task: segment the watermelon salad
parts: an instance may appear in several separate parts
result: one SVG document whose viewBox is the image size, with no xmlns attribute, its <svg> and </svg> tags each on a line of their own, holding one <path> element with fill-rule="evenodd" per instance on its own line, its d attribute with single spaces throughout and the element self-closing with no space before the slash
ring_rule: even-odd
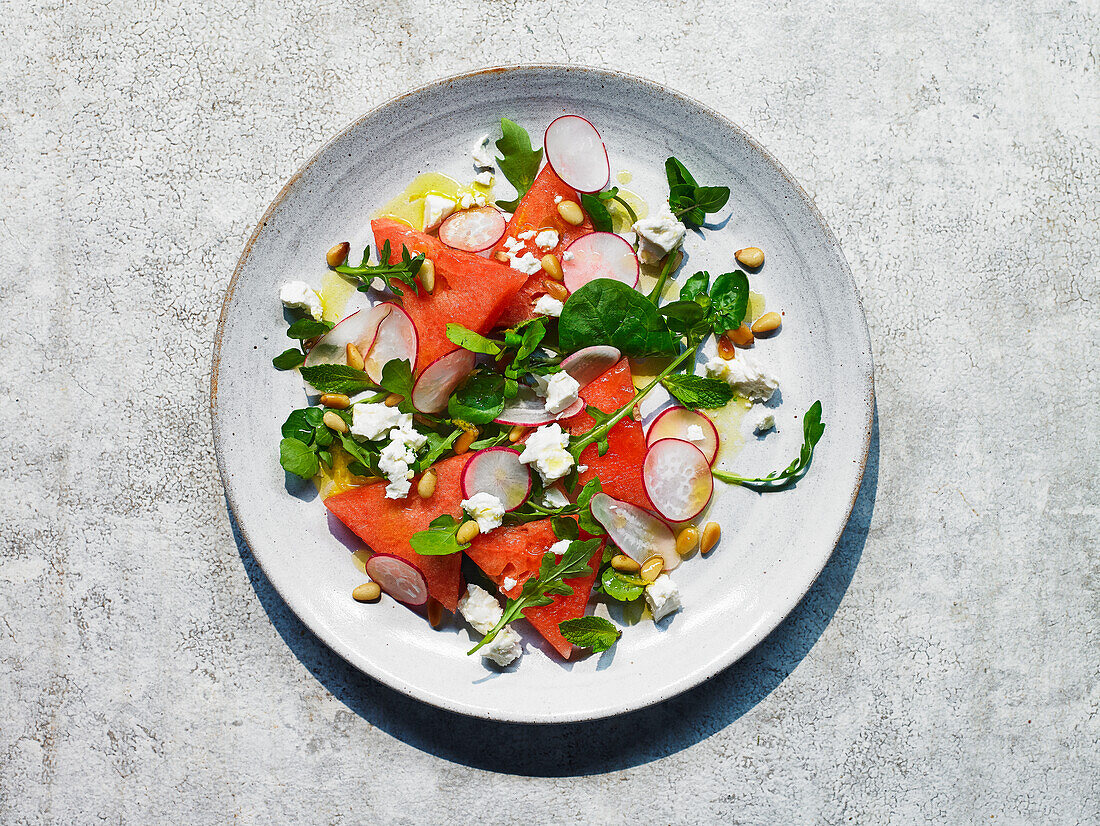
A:
<svg viewBox="0 0 1100 826">
<path fill-rule="evenodd" d="M 354 590 L 355 599 L 374 602 L 383 594 L 421 612 L 438 628 L 445 612 L 457 612 L 472 630 L 474 652 L 500 667 L 512 664 L 524 651 L 514 622 L 523 619 L 565 660 L 580 648 L 600 653 L 615 644 L 622 633 L 600 604 L 623 603 L 621 615 L 662 621 L 683 607 L 672 573 L 685 558 L 714 551 L 721 529 L 705 517 L 716 481 L 766 493 L 790 487 L 806 473 L 824 429 L 819 401 L 802 415 L 803 447 L 793 462 L 765 477 L 747 477 L 714 466 L 724 439 L 714 419 L 729 404 L 759 412 L 755 427 L 759 439 L 775 427 L 778 381 L 768 370 L 766 339 L 780 332 L 780 315 L 750 311 L 750 279 L 765 264 L 760 248 L 737 250 L 728 272 L 680 274 L 684 244 L 703 244 L 731 194 L 725 186 L 700 184 L 676 157 L 664 162 L 669 189 L 652 215 L 638 196 L 612 185 L 610 159 L 598 130 L 583 117 L 568 114 L 548 124 L 538 150 L 522 126 L 502 118 L 494 153 L 488 135 L 474 146 L 472 184 L 411 194 L 397 213 L 382 212 L 370 223 L 375 243 L 355 262 L 345 241 L 328 250 L 326 285 L 320 292 L 303 280 L 284 284 L 279 295 L 291 322 L 286 335 L 300 343 L 272 360 L 279 370 L 300 370 L 310 405 L 291 411 L 282 429 L 279 460 L 287 473 L 316 481 L 328 511 L 363 541 L 367 582 Z M 359 302 L 352 312 L 336 301 L 332 279 Z M 498 173 L 516 191 L 511 201 L 493 197 Z"/>
</svg>

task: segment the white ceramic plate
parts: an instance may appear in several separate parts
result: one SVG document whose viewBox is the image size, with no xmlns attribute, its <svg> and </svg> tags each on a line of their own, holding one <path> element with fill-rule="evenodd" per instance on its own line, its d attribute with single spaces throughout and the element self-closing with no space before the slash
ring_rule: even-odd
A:
<svg viewBox="0 0 1100 826">
<path fill-rule="evenodd" d="M 667 88 L 623 74 L 572 67 L 539 66 L 482 71 L 438 82 L 388 102 L 342 131 L 290 180 L 267 211 L 246 247 L 227 291 L 217 336 L 212 379 L 212 411 L 217 455 L 229 502 L 242 533 L 275 588 L 310 629 L 350 663 L 394 689 L 446 709 L 490 719 L 529 722 L 563 722 L 604 717 L 644 707 L 694 686 L 740 658 L 782 621 L 811 586 L 831 553 L 849 515 L 861 479 L 869 441 L 873 405 L 872 360 L 867 328 L 855 286 L 838 244 L 805 193 L 759 145 L 721 115 Z M 751 280 L 772 308 L 784 311 L 784 329 L 759 352 L 780 379 L 779 432 L 747 446 L 736 462 L 742 472 L 764 472 L 786 466 L 801 446 L 800 416 L 815 399 L 821 399 L 827 427 L 810 472 L 793 490 L 763 495 L 718 483 L 710 515 L 724 527 L 722 544 L 709 558 L 688 560 L 675 574 L 685 609 L 658 625 L 647 621 L 627 629 L 615 649 L 565 665 L 536 646 L 512 670 L 495 671 L 465 653 L 471 638 L 458 624 L 436 633 L 419 616 L 391 600 L 360 606 L 349 595 L 363 579 L 331 527 L 321 500 L 291 495 L 276 456 L 280 425 L 290 410 L 303 404 L 298 374 L 273 371 L 270 358 L 289 346 L 277 292 L 284 280 L 303 278 L 319 286 L 327 247 L 347 238 L 358 251 L 371 240 L 368 216 L 420 172 L 434 170 L 470 180 L 469 146 L 506 116 L 527 127 L 537 144 L 547 123 L 562 113 L 582 113 L 601 130 L 615 171 L 631 171 L 630 187 L 656 206 L 667 193 L 662 162 L 674 153 L 703 184 L 727 184 L 733 192 L 721 227 L 688 239 L 686 272 L 732 270 L 734 250 L 753 244 L 767 251 L 766 268 Z"/>
</svg>

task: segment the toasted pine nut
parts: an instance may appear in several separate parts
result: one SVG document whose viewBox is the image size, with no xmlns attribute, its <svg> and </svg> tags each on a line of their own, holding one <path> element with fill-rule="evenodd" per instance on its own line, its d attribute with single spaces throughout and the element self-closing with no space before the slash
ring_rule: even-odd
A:
<svg viewBox="0 0 1100 826">
<path fill-rule="evenodd" d="M 747 267 L 754 269 L 759 268 L 764 262 L 764 254 L 762 250 L 756 247 L 748 247 L 735 252 L 735 257 L 738 262 Z"/>
<path fill-rule="evenodd" d="M 701 543 L 700 545 L 702 553 L 706 554 L 712 550 L 719 540 L 721 535 L 721 528 L 719 524 L 715 522 L 708 522 L 704 528 L 702 534 Z"/>
<path fill-rule="evenodd" d="M 655 555 L 648 558 L 641 566 L 641 578 L 650 584 L 659 577 L 663 569 L 664 565 L 663 557 L 659 555 Z"/>
<path fill-rule="evenodd" d="M 459 544 L 465 544 L 470 542 L 479 535 L 480 531 L 479 527 L 476 521 L 472 520 L 466 520 L 458 529 L 456 533 L 456 539 Z"/>
<path fill-rule="evenodd" d="M 727 335 L 724 334 L 718 338 L 718 353 L 722 359 L 729 360 L 735 357 L 735 350 L 733 344 L 729 339 Z"/>
<path fill-rule="evenodd" d="M 353 599 L 361 602 L 374 601 L 379 599 L 381 594 L 381 589 L 379 585 L 371 580 L 358 586 L 353 590 L 352 595 Z"/>
<path fill-rule="evenodd" d="M 614 570 L 630 573 L 634 573 L 639 571 L 641 567 L 639 563 L 627 555 L 621 554 L 617 554 L 611 560 L 611 565 Z"/>
<path fill-rule="evenodd" d="M 752 333 L 759 335 L 769 333 L 775 331 L 781 326 L 782 320 L 778 313 L 773 312 L 769 312 L 764 314 L 754 322 L 751 328 Z"/>
<path fill-rule="evenodd" d="M 557 205 L 557 210 L 562 219 L 573 226 L 577 226 L 583 223 L 584 219 L 584 214 L 580 206 L 575 202 L 571 200 L 564 200 Z"/>
<path fill-rule="evenodd" d="M 354 343 L 349 342 L 346 346 L 346 362 L 347 366 L 357 370 L 363 370 L 365 365 L 364 359 L 360 351 Z"/>
<path fill-rule="evenodd" d="M 745 324 L 741 324 L 743 325 L 735 330 L 727 331 L 726 335 L 729 337 L 732 343 L 740 347 L 746 348 L 752 345 L 754 341 L 754 337 L 751 329 Z"/>
<path fill-rule="evenodd" d="M 555 281 L 562 281 L 564 276 L 561 265 L 557 257 L 552 254 L 546 254 L 541 258 L 542 269 L 546 272 L 547 276 Z"/>
<path fill-rule="evenodd" d="M 404 401 L 404 397 L 402 395 L 395 393 L 390 393 L 383 402 L 388 407 L 396 407 Z"/>
<path fill-rule="evenodd" d="M 433 467 L 428 469 L 420 478 L 417 485 L 417 492 L 420 497 L 424 499 L 430 498 L 434 493 L 436 488 L 438 476 L 437 470 Z"/>
<path fill-rule="evenodd" d="M 543 283 L 543 287 L 548 295 L 558 300 L 563 302 L 569 298 L 569 290 L 562 284 L 556 281 L 546 279 Z"/>
<path fill-rule="evenodd" d="M 519 441 L 527 433 L 528 429 L 526 426 L 520 425 L 515 425 L 510 430 L 508 436 L 509 442 L 514 443 Z"/>
<path fill-rule="evenodd" d="M 433 598 L 429 597 L 427 605 L 427 614 L 430 625 L 434 628 L 438 628 L 442 623 L 443 607 L 441 603 Z"/>
<path fill-rule="evenodd" d="M 678 555 L 683 556 L 690 554 L 699 544 L 700 536 L 699 530 L 694 526 L 687 526 L 680 532 L 676 538 L 676 550 Z"/>
<path fill-rule="evenodd" d="M 435 268 L 432 260 L 426 258 L 422 263 L 418 272 L 418 277 L 424 290 L 429 294 L 434 293 L 435 283 Z"/>
<path fill-rule="evenodd" d="M 476 439 L 478 435 L 477 428 L 471 430 L 467 430 L 458 437 L 454 443 L 453 450 L 456 455 L 461 455 L 468 451 L 471 445 Z"/>
<path fill-rule="evenodd" d="M 509 263 L 510 257 L 506 252 L 502 251 L 498 251 L 493 256 L 496 260 L 502 263 Z"/>
<path fill-rule="evenodd" d="M 326 426 L 339 433 L 344 433 L 348 431 L 348 427 L 345 421 L 338 414 L 331 410 L 327 410 L 323 416 L 323 422 Z"/>
<path fill-rule="evenodd" d="M 326 255 L 326 260 L 329 267 L 335 268 L 345 263 L 350 250 L 350 246 L 349 242 L 342 242 L 329 249 Z"/>
<path fill-rule="evenodd" d="M 323 394 L 320 398 L 320 402 L 323 406 L 336 409 L 345 409 L 349 407 L 351 403 L 349 397 L 344 394 Z"/>
</svg>

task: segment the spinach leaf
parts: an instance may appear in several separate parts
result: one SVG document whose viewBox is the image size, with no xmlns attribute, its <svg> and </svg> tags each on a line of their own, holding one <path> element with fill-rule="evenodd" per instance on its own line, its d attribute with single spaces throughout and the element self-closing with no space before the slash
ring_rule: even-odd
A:
<svg viewBox="0 0 1100 826">
<path fill-rule="evenodd" d="M 594 194 L 586 193 L 580 193 L 581 205 L 592 221 L 595 232 L 613 232 L 613 220 L 603 199 Z"/>
<path fill-rule="evenodd" d="M 602 592 L 611 598 L 621 602 L 630 602 L 638 599 L 643 595 L 646 583 L 639 577 L 635 577 L 630 574 L 618 571 L 608 565 L 600 573 L 600 585 Z"/>
<path fill-rule="evenodd" d="M 746 274 L 740 270 L 719 275 L 715 280 L 710 292 L 710 310 L 712 321 L 712 327 L 716 334 L 740 327 L 744 320 L 748 305 L 749 284 Z"/>
<path fill-rule="evenodd" d="M 382 369 L 380 384 L 383 389 L 401 396 L 407 401 L 411 400 L 414 381 L 409 360 L 405 359 L 392 359 L 385 364 Z"/>
<path fill-rule="evenodd" d="M 496 146 L 502 157 L 497 157 L 497 164 L 502 174 L 515 188 L 517 192 L 516 198 L 510 201 L 497 200 L 497 205 L 509 212 L 514 212 L 517 205 L 530 188 L 538 173 L 543 153 L 543 149 L 533 150 L 530 139 L 525 129 L 507 118 L 501 118 L 502 138 L 496 142 Z"/>
<path fill-rule="evenodd" d="M 505 403 L 504 389 L 505 379 L 503 375 L 493 371 L 483 370 L 471 374 L 451 397 L 448 403 L 448 415 L 453 419 L 458 419 L 474 424 L 486 424 L 494 420 L 503 410 Z"/>
<path fill-rule="evenodd" d="M 714 213 L 723 208 L 731 195 L 728 187 L 699 186 L 683 164 L 675 158 L 671 157 L 666 160 L 666 175 L 670 189 L 668 201 L 671 211 L 686 225 L 697 228 L 705 222 L 707 213 Z"/>
<path fill-rule="evenodd" d="M 625 356 L 636 357 L 676 354 L 678 343 L 654 305 L 632 287 L 611 279 L 594 279 L 573 292 L 567 300 L 558 323 L 559 344 L 564 352 L 573 352 L 589 345 L 602 344 L 616 346 Z"/>
</svg>

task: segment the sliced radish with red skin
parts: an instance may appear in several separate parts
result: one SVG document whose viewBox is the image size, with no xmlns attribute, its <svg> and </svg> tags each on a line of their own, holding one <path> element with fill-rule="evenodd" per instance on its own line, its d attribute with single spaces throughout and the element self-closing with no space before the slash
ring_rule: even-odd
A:
<svg viewBox="0 0 1100 826">
<path fill-rule="evenodd" d="M 582 388 L 597 378 L 621 360 L 621 352 L 613 346 L 601 345 L 594 345 L 577 351 L 563 359 L 561 363 L 562 369 L 578 382 Z"/>
<path fill-rule="evenodd" d="M 458 349 L 441 357 L 425 368 L 415 382 L 412 393 L 412 404 L 418 410 L 425 413 L 436 413 L 446 409 L 449 397 L 474 368 L 476 361 L 476 355 L 470 351 Z"/>
<path fill-rule="evenodd" d="M 600 191 L 610 180 L 610 166 L 606 148 L 598 131 L 587 119 L 576 115 L 565 115 L 551 122 L 544 135 L 544 147 L 548 162 L 560 179 L 571 187 L 581 192 L 590 193 Z"/>
<path fill-rule="evenodd" d="M 640 266 L 632 246 L 621 236 L 607 232 L 593 232 L 580 237 L 569 246 L 567 251 L 573 256 L 569 259 L 561 261 L 565 285 L 572 293 L 590 281 L 601 278 L 612 279 L 636 288 L 639 278 Z"/>
<path fill-rule="evenodd" d="M 584 409 L 584 400 L 579 399 L 556 415 L 545 410 L 545 398 L 538 395 L 530 386 L 520 385 L 517 396 L 507 401 L 505 408 L 494 421 L 500 424 L 529 426 L 534 427 L 569 418 Z"/>
<path fill-rule="evenodd" d="M 408 562 L 396 556 L 385 554 L 374 554 L 367 561 L 365 567 L 367 575 L 386 593 L 396 600 L 410 606 L 421 606 L 428 600 L 428 588 L 424 577 L 419 570 Z"/>
<path fill-rule="evenodd" d="M 480 451 L 466 464 L 461 477 L 463 499 L 469 499 L 478 493 L 487 493 L 499 499 L 506 510 L 510 511 L 522 505 L 528 498 L 531 488 L 531 479 L 529 467 L 519 461 L 519 455 L 515 450 L 504 447 L 494 447 Z"/>
<path fill-rule="evenodd" d="M 654 442 L 647 451 L 643 464 L 643 480 L 648 495 L 660 514 L 666 519 L 673 522 L 684 522 L 697 516 L 709 503 L 713 490 L 713 480 L 709 462 L 699 447 L 687 441 L 666 438 Z"/>
<path fill-rule="evenodd" d="M 578 399 L 559 413 L 555 415 L 555 420 L 562 420 L 567 419 L 581 412 L 585 407 L 585 403 L 583 399 L 578 398 Z"/>
<path fill-rule="evenodd" d="M 641 564 L 652 555 L 660 554 L 664 560 L 664 570 L 673 570 L 679 565 L 681 560 L 675 549 L 675 537 L 670 527 L 662 520 L 650 512 L 631 504 L 613 498 L 601 492 L 593 496 L 590 503 L 592 514 L 608 532 L 612 540 L 623 552 Z"/>
<path fill-rule="evenodd" d="M 374 382 L 380 381 L 383 366 L 392 359 L 407 359 L 415 372 L 418 347 L 418 335 L 414 324 L 406 312 L 396 303 L 379 304 L 376 308 L 387 307 L 391 309 L 380 322 L 374 342 L 369 351 L 364 353 L 365 370 Z"/>
<path fill-rule="evenodd" d="M 702 451 L 709 464 L 713 464 L 718 451 L 719 439 L 716 428 L 712 421 L 704 414 L 681 407 L 671 407 L 658 414 L 651 424 L 646 434 L 647 447 L 662 439 L 678 439 L 692 443 Z M 702 440 L 691 439 L 688 435 L 690 426 L 698 426 L 703 432 Z"/>
<path fill-rule="evenodd" d="M 326 364 L 338 364 L 342 365 L 346 363 L 346 345 L 350 343 L 355 344 L 362 354 L 369 352 L 375 341 L 379 325 L 390 313 L 393 305 L 381 304 L 369 309 L 356 311 L 340 321 L 316 342 L 307 355 L 303 366 L 310 367 Z"/>
<path fill-rule="evenodd" d="M 453 213 L 441 224 L 438 234 L 439 240 L 451 248 L 471 252 L 479 252 L 491 248 L 505 234 L 507 222 L 502 213 L 494 207 L 484 206 Z"/>
</svg>

